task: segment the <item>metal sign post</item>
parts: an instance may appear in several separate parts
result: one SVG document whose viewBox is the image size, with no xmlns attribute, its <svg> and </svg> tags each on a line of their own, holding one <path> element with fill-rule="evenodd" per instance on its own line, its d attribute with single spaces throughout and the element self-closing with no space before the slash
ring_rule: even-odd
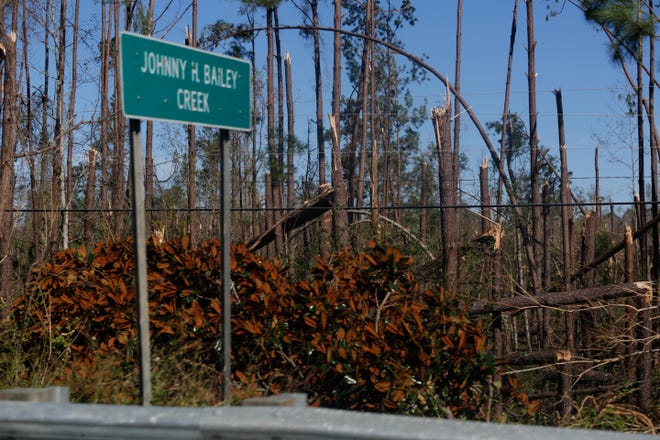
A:
<svg viewBox="0 0 660 440">
<path fill-rule="evenodd" d="M 230 213 L 231 174 L 230 169 L 230 139 L 228 130 L 222 129 L 220 133 L 221 163 L 220 167 L 221 177 L 220 206 L 220 230 L 222 261 L 221 265 L 222 277 L 222 316 L 223 378 L 223 389 L 222 400 L 228 403 L 231 397 L 231 382 L 230 378 L 231 372 L 231 290 L 232 284 L 231 280 L 230 263 L 231 220 Z"/>
<path fill-rule="evenodd" d="M 221 169 L 222 177 L 220 219 L 222 254 L 223 364 L 223 400 L 229 404 L 231 389 L 231 339 L 230 208 L 231 187 L 229 130 L 250 131 L 252 122 L 251 107 L 251 67 L 250 62 L 123 31 L 120 36 L 120 73 L 123 113 L 130 119 L 132 168 L 134 231 L 136 267 L 136 294 L 140 365 L 140 394 L 144 405 L 149 405 L 151 400 L 151 374 L 146 254 L 146 235 L 140 129 L 140 118 L 217 127 L 221 129 Z"/>
<path fill-rule="evenodd" d="M 146 228 L 144 194 L 144 178 L 141 149 L 141 121 L 137 119 L 129 119 L 132 179 L 133 188 L 132 193 L 135 266 L 136 309 L 138 324 L 138 342 L 140 385 L 140 397 L 143 405 L 147 406 L 151 404 L 151 362 L 150 353 L 148 297 L 146 250 Z"/>
</svg>

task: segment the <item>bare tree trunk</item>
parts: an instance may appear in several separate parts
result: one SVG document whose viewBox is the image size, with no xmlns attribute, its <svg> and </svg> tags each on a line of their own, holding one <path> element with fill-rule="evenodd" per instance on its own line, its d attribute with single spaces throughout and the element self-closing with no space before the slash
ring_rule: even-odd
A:
<svg viewBox="0 0 660 440">
<path fill-rule="evenodd" d="M 270 207 L 271 210 L 273 206 L 272 195 L 272 177 L 270 173 L 266 173 L 264 177 L 266 189 L 265 194 L 265 204 L 267 209 Z M 266 229 L 269 231 L 274 224 L 272 212 L 266 212 Z M 273 248 L 272 243 L 267 246 L 267 255 L 272 256 L 273 252 Z"/>
<path fill-rule="evenodd" d="M 361 110 L 361 131 L 359 161 L 359 171 L 357 179 L 355 198 L 355 206 L 359 208 L 363 205 L 364 187 L 366 175 L 366 167 L 367 147 L 369 120 L 368 112 L 369 108 L 368 103 L 368 98 L 371 88 L 370 82 L 373 77 L 369 62 L 372 56 L 373 50 L 373 45 L 371 41 L 364 41 L 363 46 L 361 69 L 361 81 L 359 90 Z M 372 35 L 373 11 L 373 5 L 372 0 L 367 0 L 365 23 L 365 34 Z M 357 121 L 355 130 L 357 131 Z"/>
<path fill-rule="evenodd" d="M 527 24 L 527 40 L 528 62 L 527 76 L 528 80 L 529 125 L 530 157 L 530 168 L 532 215 L 532 231 L 531 242 L 532 258 L 536 260 L 538 243 L 541 241 L 540 236 L 541 231 L 540 224 L 541 213 L 539 184 L 538 155 L 537 116 L 536 101 L 536 85 L 535 52 L 536 41 L 534 35 L 534 25 L 533 0 L 526 0 Z M 535 293 L 540 293 L 540 278 L 537 273 L 538 269 L 534 267 L 530 267 L 532 274 L 532 285 Z"/>
<path fill-rule="evenodd" d="M 281 47 L 279 28 L 279 22 L 278 7 L 273 10 L 273 17 L 275 26 L 274 30 L 275 44 L 275 57 L 277 69 L 277 125 L 275 129 L 276 140 L 277 164 L 277 181 L 273 182 L 274 186 L 274 202 L 276 206 L 280 210 L 277 214 L 277 222 L 286 214 L 281 210 L 284 206 L 284 174 L 285 170 L 283 129 L 284 125 L 284 101 L 283 62 Z M 278 246 L 280 250 L 284 250 L 284 242 L 285 238 L 283 229 L 279 226 L 276 236 L 276 241 L 279 240 Z"/>
<path fill-rule="evenodd" d="M 145 211 L 147 224 L 152 228 L 155 226 L 153 223 L 154 216 L 152 210 L 154 206 L 154 170 L 153 143 L 153 120 L 146 120 L 145 150 Z M 148 35 L 153 37 L 154 25 L 154 14 L 155 0 L 149 0 L 148 19 Z"/>
<path fill-rule="evenodd" d="M 555 90 L 558 119 L 558 126 L 560 149 L 561 175 L 561 183 L 560 192 L 561 202 L 562 232 L 564 275 L 564 289 L 570 292 L 573 288 L 572 276 L 573 270 L 573 262 L 571 232 L 572 218 L 572 211 L 570 207 L 569 182 L 564 129 L 562 96 L 560 90 Z M 569 416 L 572 409 L 573 394 L 572 389 L 572 368 L 569 361 L 560 366 L 561 373 L 560 392 L 561 397 L 560 410 L 560 416 L 564 421 Z M 566 311 L 566 347 L 572 359 L 575 353 L 574 339 L 575 317 L 573 311 Z"/>
<path fill-rule="evenodd" d="M 378 193 L 379 185 L 378 162 L 378 150 L 376 120 L 376 108 L 375 99 L 376 95 L 375 72 L 375 47 L 374 43 L 371 39 L 369 42 L 369 55 L 367 67 L 367 71 L 369 75 L 369 122 L 372 151 L 371 158 L 370 183 L 371 201 L 371 219 L 374 237 L 380 242 L 381 237 L 380 214 Z M 375 5 L 374 0 L 367 0 L 367 14 L 368 36 L 375 37 Z"/>
<path fill-rule="evenodd" d="M 653 304 L 658 302 L 660 289 L 657 282 L 660 278 L 660 241 L 658 224 L 654 223 L 652 229 L 652 254 L 651 279 L 655 281 L 653 294 L 642 301 L 639 331 L 639 350 L 641 351 L 639 375 L 640 389 L 638 399 L 639 407 L 648 412 L 652 406 L 652 388 L 653 358 L 651 352 L 651 342 L 654 332 L 652 310 Z M 655 122 L 654 108 L 655 58 L 655 35 L 649 38 L 649 64 L 650 68 L 649 79 L 648 113 L 649 125 L 649 139 L 651 155 L 651 198 L 653 202 L 651 206 L 651 214 L 654 219 L 658 214 L 658 203 L 660 199 L 658 193 L 658 149 Z M 649 16 L 653 16 L 653 2 L 646 2 L 649 10 Z"/>
<path fill-rule="evenodd" d="M 548 182 L 545 182 L 542 188 L 542 195 L 543 207 L 542 211 L 543 221 L 543 268 L 542 285 L 544 292 L 550 287 L 552 276 L 552 257 L 551 253 L 552 245 L 551 241 L 552 235 L 550 212 L 550 187 Z M 538 312 L 539 326 L 539 349 L 547 349 L 549 345 L 552 328 L 550 324 L 550 318 L 551 310 L 540 308 Z M 544 384 L 545 389 L 550 384 Z"/>
<path fill-rule="evenodd" d="M 60 214 L 59 228 L 53 229 L 52 243 L 51 250 L 57 249 L 57 239 L 58 233 L 61 233 L 61 245 L 63 249 L 68 249 L 68 216 L 66 212 L 66 203 L 64 157 L 65 137 L 63 126 L 64 126 L 64 83 L 66 51 L 66 0 L 61 0 L 60 7 L 60 19 L 58 32 L 59 38 L 57 50 L 56 67 L 56 111 L 54 137 L 55 146 L 55 154 L 53 164 L 53 180 L 55 189 L 53 193 L 53 206 L 57 206 Z"/>
<path fill-rule="evenodd" d="M 281 212 L 277 209 L 282 207 L 277 202 L 277 195 L 281 171 L 279 167 L 279 160 L 277 157 L 276 136 L 275 115 L 274 104 L 275 106 L 274 83 L 274 35 L 273 24 L 274 8 L 267 9 L 267 37 L 268 41 L 267 58 L 267 129 L 268 131 L 267 140 L 269 156 L 270 178 L 270 184 L 266 187 L 269 194 L 266 201 L 270 200 L 270 204 L 267 203 L 267 208 L 271 208 L 271 212 L 267 214 L 271 217 L 270 224 L 278 224 Z M 281 234 L 277 234 L 275 242 L 275 252 L 277 253 L 281 250 L 282 239 Z"/>
<path fill-rule="evenodd" d="M 259 112 L 257 110 L 257 102 L 258 92 L 260 87 L 257 81 L 252 79 L 252 123 L 251 150 L 251 180 L 250 184 L 252 204 L 254 206 L 260 206 L 258 186 L 257 157 L 258 136 L 256 135 L 257 131 L 257 117 Z M 253 33 L 250 40 L 251 48 L 251 52 L 250 59 L 252 71 L 256 71 L 256 51 L 255 36 Z M 258 214 L 254 210 L 251 214 L 251 235 L 255 236 L 258 226 Z M 246 17 L 251 27 L 254 27 L 255 15 L 255 8 L 248 9 Z"/>
<path fill-rule="evenodd" d="M 30 180 L 30 200 L 33 208 L 32 219 L 32 238 L 35 261 L 38 261 L 40 250 L 39 230 L 41 223 L 41 213 L 38 212 L 39 197 L 38 193 L 40 190 L 37 186 L 37 173 L 35 163 L 35 157 L 33 133 L 32 90 L 30 68 L 30 62 L 28 52 L 29 41 L 27 27 L 27 3 L 23 1 L 22 8 L 22 27 L 23 51 L 22 55 L 26 85 L 26 139 L 25 143 L 26 159 L 28 163 Z"/>
<path fill-rule="evenodd" d="M 287 118 L 287 206 L 289 208 L 293 208 L 295 204 L 295 175 L 294 156 L 296 140 L 295 135 L 295 117 L 292 85 L 291 60 L 289 53 L 287 52 L 284 58 L 285 72 L 286 96 Z"/>
<path fill-rule="evenodd" d="M 626 308 L 626 320 L 627 326 L 626 331 L 629 341 L 626 345 L 625 371 L 628 381 L 632 383 L 635 379 L 636 373 L 634 358 L 634 352 L 636 351 L 635 334 L 635 328 L 637 320 L 637 315 L 634 309 L 636 301 L 630 299 L 628 302 L 629 307 Z M 634 282 L 635 278 L 634 264 L 635 265 L 633 234 L 630 226 L 626 224 L 625 228 L 624 267 L 624 278 L 625 282 Z"/>
<path fill-rule="evenodd" d="M 74 131 L 75 107 L 77 87 L 77 64 L 79 29 L 79 20 L 80 0 L 75 0 L 71 54 L 71 81 L 67 121 L 68 129 L 66 178 L 66 193 L 65 208 L 70 208 L 72 197 L 73 199 L 73 161 Z M 66 230 L 69 236 L 69 228 L 70 216 L 66 210 L 63 217 L 63 231 Z M 69 237 L 62 239 L 68 246 Z"/>
<path fill-rule="evenodd" d="M 659 288 L 655 282 L 652 295 L 644 295 L 640 301 L 639 323 L 637 327 L 637 350 L 641 353 L 637 373 L 637 380 L 639 384 L 638 404 L 642 410 L 648 412 L 652 407 L 653 383 L 652 385 L 653 359 L 651 352 L 653 336 L 653 314 L 652 309 L 654 298 L 658 296 Z M 655 133 L 654 108 L 654 70 L 655 66 L 654 53 L 655 36 L 650 36 L 649 41 L 649 63 L 650 69 L 648 107 L 649 126 L 650 134 L 649 138 L 651 155 L 651 197 L 653 202 L 651 206 L 653 219 L 657 216 L 658 188 L 657 174 L 658 158 L 656 153 L 657 147 Z M 638 128 L 639 146 L 643 151 L 643 119 L 642 115 L 643 105 L 642 89 L 643 85 L 642 70 L 642 37 L 640 36 L 638 44 L 639 52 L 637 60 L 638 112 Z M 657 281 L 660 275 L 660 239 L 658 235 L 658 224 L 654 223 L 652 229 L 652 264 L 650 270 L 650 276 L 653 281 Z M 644 221 L 646 220 L 643 194 L 641 198 L 641 213 Z M 637 5 L 638 17 L 641 21 L 642 1 L 638 0 Z M 644 2 L 648 7 L 650 16 L 653 16 L 653 2 Z M 642 169 L 640 164 L 640 179 L 644 179 Z M 647 259 L 643 258 L 644 266 L 645 268 Z M 639 161 L 644 154 L 641 152 Z M 640 241 L 640 246 L 645 242 Z M 640 188 L 642 184 L 640 180 Z"/>
<path fill-rule="evenodd" d="M 89 244 L 93 243 L 94 239 L 94 228 L 95 224 L 94 219 L 95 215 L 93 213 L 96 194 L 96 162 L 98 151 L 92 147 L 87 151 L 88 169 L 88 178 L 85 193 L 85 202 L 86 212 L 84 224 L 84 234 L 86 243 Z"/>
<path fill-rule="evenodd" d="M 574 272 L 574 260 L 572 250 L 571 230 L 573 221 L 572 210 L 570 206 L 569 181 L 568 166 L 567 162 L 565 138 L 563 114 L 563 107 L 561 90 L 556 90 L 552 93 L 555 93 L 558 118 L 558 129 L 561 170 L 560 196 L 561 200 L 562 234 L 564 273 L 564 288 L 568 291 L 573 288 L 573 283 L 570 275 Z"/>
<path fill-rule="evenodd" d="M 428 233 L 428 216 L 427 209 L 423 208 L 428 205 L 428 165 L 425 160 L 422 164 L 421 189 L 420 200 L 420 204 L 422 207 L 420 210 L 420 225 L 419 227 L 420 239 L 423 243 L 427 243 Z"/>
<path fill-rule="evenodd" d="M 507 131 L 506 128 L 508 126 L 511 80 L 513 61 L 513 54 L 515 46 L 515 40 L 517 25 L 518 0 L 515 0 L 513 9 L 508 58 L 505 90 L 504 105 L 502 116 L 502 130 L 500 144 L 500 162 L 501 164 L 506 156 Z M 498 182 L 497 204 L 502 204 L 503 198 L 503 184 L 504 168 L 501 166 L 499 167 Z M 501 223 L 501 210 L 498 210 L 497 218 L 497 222 Z"/>
<path fill-rule="evenodd" d="M 50 101 L 49 93 L 50 85 L 50 25 L 51 21 L 50 17 L 52 6 L 51 0 L 46 0 L 44 23 L 44 80 L 41 104 L 42 119 L 41 136 L 39 148 L 42 152 L 41 158 L 39 178 L 39 202 L 36 209 L 49 209 L 49 215 L 44 214 L 42 218 L 42 222 L 38 227 L 41 231 L 43 245 L 43 249 L 37 249 L 35 253 L 39 260 L 45 255 L 50 253 L 50 245 L 51 233 L 54 221 L 52 212 L 53 206 L 47 198 L 53 192 L 52 183 L 53 179 L 49 179 L 50 173 L 47 168 L 52 164 L 52 150 L 49 144 L 50 141 L 48 123 L 48 105 Z M 48 207 L 45 206 L 48 201 Z"/>
<path fill-rule="evenodd" d="M 456 202 L 455 197 L 456 192 L 454 187 L 453 164 L 450 129 L 451 105 L 448 95 L 444 108 L 430 110 L 435 132 L 435 136 L 438 150 L 439 166 L 439 184 L 441 212 L 442 269 L 443 287 L 448 291 L 453 291 L 456 287 L 458 265 L 457 256 L 456 231 L 456 216 L 451 214 L 455 209 Z"/>
<path fill-rule="evenodd" d="M 502 134 L 501 136 L 499 161 L 496 164 L 498 172 L 498 182 L 497 201 L 498 205 L 502 205 L 505 184 L 504 180 L 506 176 L 504 169 L 504 162 L 506 155 L 507 132 L 506 128 L 508 124 L 511 81 L 517 22 L 519 0 L 515 0 L 512 15 L 506 78 L 505 84 L 505 94 L 502 117 Z M 503 297 L 504 288 L 504 258 L 501 246 L 495 252 L 493 269 L 494 279 L 493 285 L 490 291 L 490 296 L 494 302 Z M 497 353 L 503 354 L 505 350 L 505 341 L 503 317 L 501 313 L 493 316 L 493 338 L 494 348 Z M 496 216 L 496 224 L 502 225 L 502 209 L 498 209 Z M 514 199 L 509 201 L 513 203 Z"/>
<path fill-rule="evenodd" d="M 348 202 L 350 206 L 358 207 L 362 206 L 362 198 L 364 187 L 364 166 L 365 162 L 366 136 L 367 119 L 366 115 L 367 109 L 367 104 L 366 100 L 367 92 L 367 63 L 369 51 L 369 41 L 363 40 L 359 82 L 357 90 L 356 107 L 355 115 L 350 120 L 350 135 L 349 144 L 346 149 L 347 153 L 346 167 L 348 192 Z M 367 34 L 370 25 L 369 23 L 370 17 L 368 8 L 367 8 L 364 33 Z M 352 222 L 353 214 L 348 212 L 348 223 Z M 358 151 L 358 144 L 360 147 Z"/>
<path fill-rule="evenodd" d="M 187 231 L 189 235 L 192 246 L 196 246 L 198 236 L 199 228 L 195 221 L 196 217 L 193 210 L 197 207 L 196 188 L 196 151 L 195 138 L 195 125 L 191 124 L 186 126 L 187 134 L 188 155 L 187 198 L 187 206 L 188 210 L 187 217 Z M 186 36 L 186 46 L 197 47 L 197 15 L 198 7 L 197 0 L 192 0 L 192 18 L 191 33 Z"/>
<path fill-rule="evenodd" d="M 587 264 L 596 258 L 596 241 L 598 225 L 600 221 L 597 209 L 588 210 L 585 216 L 584 222 L 582 242 L 582 265 Z M 595 273 L 592 271 L 583 278 L 583 284 L 587 287 L 592 287 L 596 285 Z"/>
<path fill-rule="evenodd" d="M 501 257 L 500 228 L 499 222 L 493 225 L 491 209 L 487 206 L 491 203 L 488 180 L 488 160 L 483 159 L 480 169 L 480 190 L 482 207 L 481 216 L 481 232 L 483 236 L 493 231 L 495 235 L 493 248 L 484 268 L 484 275 L 492 274 L 489 285 L 492 286 L 488 292 L 488 301 L 494 303 L 498 301 L 500 291 L 495 288 L 499 282 L 496 278 L 500 275 L 497 270 L 497 266 Z M 502 330 L 502 313 L 493 313 L 492 329 L 493 347 L 496 358 L 499 358 L 504 355 L 504 348 Z M 497 413 L 502 409 L 498 407 Z"/>
<path fill-rule="evenodd" d="M 320 38 L 318 29 L 313 29 L 313 58 L 315 75 L 316 111 L 316 127 L 318 154 L 319 185 L 326 184 L 325 165 L 325 148 L 324 144 L 323 111 L 322 78 L 321 67 L 320 44 Z M 318 0 L 311 0 L 310 3 L 312 14 L 312 23 L 314 27 L 319 26 L 318 7 Z"/>
<path fill-rule="evenodd" d="M 485 158 L 481 164 L 479 173 L 480 189 L 480 196 L 482 204 L 481 213 L 481 233 L 486 234 L 492 227 L 490 203 L 490 196 L 488 178 L 488 162 Z"/>
<path fill-rule="evenodd" d="M 646 209 L 645 202 L 646 198 L 645 169 L 644 127 L 643 106 L 643 67 L 642 63 L 643 49 L 643 43 L 641 35 L 638 42 L 637 65 L 636 91 L 637 107 L 636 105 L 637 121 L 638 155 L 638 181 L 639 187 L 638 222 L 637 229 L 640 229 L 646 222 Z M 642 272 L 646 276 L 648 270 L 647 263 L 648 258 L 647 241 L 646 235 L 639 236 L 640 258 L 640 265 Z M 641 20 L 641 0 L 637 0 L 637 14 L 638 21 Z"/>
<path fill-rule="evenodd" d="M 18 114 L 18 90 L 16 80 L 16 37 L 18 13 L 18 1 L 14 0 L 11 3 L 11 30 L 6 30 L 5 25 L 5 8 L 0 6 L 0 43 L 3 47 L 4 69 L 2 107 L 2 131 L 0 143 L 0 223 L 2 227 L 0 231 L 0 317 L 5 317 L 9 311 L 9 307 L 13 294 L 14 283 L 13 274 L 13 229 L 14 169 L 14 159 L 19 125 Z"/>
<path fill-rule="evenodd" d="M 453 125 L 452 174 L 452 185 L 451 204 L 457 206 L 460 199 L 460 142 L 461 114 L 462 110 L 459 100 L 455 95 Z M 457 0 L 455 57 L 456 57 L 455 65 L 454 86 L 457 94 L 460 94 L 461 82 L 462 35 L 462 23 L 463 1 Z M 457 238 L 461 235 L 461 224 L 458 220 L 458 209 L 451 208 L 448 213 L 452 218 L 452 222 L 455 226 L 455 234 Z M 456 250 L 456 259 L 457 263 L 456 272 L 456 281 L 458 284 L 460 269 L 459 264 L 460 262 L 459 249 L 457 245 Z M 454 288 L 458 289 L 458 285 Z"/>
<path fill-rule="evenodd" d="M 286 96 L 287 118 L 287 164 L 286 168 L 287 180 L 287 208 L 292 209 L 295 205 L 295 172 L 294 155 L 296 143 L 295 130 L 295 118 L 291 67 L 291 58 L 287 51 L 284 58 L 285 74 Z M 291 261 L 295 261 L 296 254 L 295 250 L 292 246 L 287 253 Z"/>
<path fill-rule="evenodd" d="M 600 220 L 597 209 L 593 208 L 585 213 L 582 237 L 582 253 L 581 258 L 582 264 L 586 264 L 590 261 L 594 260 L 596 256 L 596 240 L 598 224 Z M 588 349 L 595 348 L 594 339 L 593 335 L 596 327 L 596 313 L 592 310 L 579 311 L 578 322 L 582 327 L 578 334 L 581 335 L 583 341 L 581 346 Z M 583 287 L 594 287 L 596 283 L 595 272 L 591 271 L 583 279 Z"/>
<path fill-rule="evenodd" d="M 460 116 L 462 111 L 459 100 L 455 97 L 454 109 L 453 126 L 454 130 L 453 135 L 453 159 L 452 163 L 453 171 L 453 175 L 456 180 L 454 185 L 457 190 L 459 189 L 459 175 L 460 171 L 459 167 L 460 147 Z M 457 25 L 456 36 L 456 46 L 455 51 L 456 55 L 455 68 L 455 74 L 454 87 L 457 94 L 460 94 L 461 64 L 462 51 L 461 47 L 462 39 L 462 12 L 463 8 L 462 4 L 462 0 L 457 0 L 457 17 L 456 21 Z"/>
<path fill-rule="evenodd" d="M 111 30 L 109 13 L 110 9 L 110 3 L 101 2 L 101 25 L 102 31 L 101 54 L 101 88 L 100 92 L 101 108 L 101 165 L 100 205 L 103 210 L 110 208 L 109 185 L 110 187 L 109 168 L 111 163 L 110 152 L 108 147 L 109 137 L 109 82 Z M 105 220 L 108 221 L 112 216 L 105 215 Z"/>
<path fill-rule="evenodd" d="M 85 236 L 86 243 L 92 244 L 94 240 L 94 231 L 97 221 L 98 216 L 94 211 L 96 198 L 97 170 L 96 171 L 97 159 L 100 153 L 101 161 L 101 180 L 100 205 L 102 209 L 107 208 L 108 195 L 107 182 L 107 166 L 106 162 L 108 157 L 107 138 L 108 98 L 108 45 L 109 37 L 106 30 L 107 24 L 106 11 L 105 4 L 101 3 L 101 41 L 100 45 L 101 53 L 100 79 L 101 117 L 101 136 L 99 140 L 100 146 L 100 152 L 92 146 L 87 152 L 88 166 L 88 177 L 85 195 L 85 204 L 86 210 L 84 222 Z"/>
<path fill-rule="evenodd" d="M 642 202 L 639 194 L 635 194 L 634 197 L 635 206 L 636 226 L 635 230 L 639 231 L 644 223 L 645 209 Z M 646 254 L 644 251 L 644 257 L 642 254 L 642 245 L 645 249 L 645 234 L 641 234 L 636 242 L 640 249 L 637 255 L 638 261 L 638 271 L 642 266 L 646 258 Z M 646 273 L 644 270 L 643 272 L 645 275 Z"/>
<path fill-rule="evenodd" d="M 343 174 L 343 165 L 341 155 L 340 111 L 341 93 L 341 35 L 335 31 L 333 45 L 333 79 L 332 102 L 332 115 L 330 118 L 330 123 L 333 135 L 332 138 L 332 184 L 335 191 L 335 200 L 333 214 L 335 232 L 334 236 L 335 240 L 335 248 L 348 245 L 348 220 L 346 211 L 347 205 L 347 199 L 346 186 Z M 341 0 L 334 0 L 334 25 L 335 29 L 341 29 Z"/>
<path fill-rule="evenodd" d="M 119 45 L 114 45 L 112 52 L 112 60 L 114 68 L 114 127 L 113 133 L 114 153 L 113 172 L 112 181 L 113 189 L 112 196 L 114 208 L 120 211 L 115 213 L 113 217 L 115 226 L 115 231 L 119 234 L 123 235 L 125 231 L 126 216 L 121 210 L 126 209 L 126 185 L 124 169 L 124 161 L 125 122 L 121 108 L 121 88 L 119 74 Z M 115 1 L 113 18 L 114 24 L 114 33 L 117 39 L 122 29 L 120 17 L 120 3 Z"/>
</svg>

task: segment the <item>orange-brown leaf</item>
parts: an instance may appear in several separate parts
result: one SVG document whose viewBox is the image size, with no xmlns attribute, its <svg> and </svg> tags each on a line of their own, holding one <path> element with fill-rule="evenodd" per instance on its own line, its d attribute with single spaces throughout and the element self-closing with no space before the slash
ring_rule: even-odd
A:
<svg viewBox="0 0 660 440">
<path fill-rule="evenodd" d="M 376 383 L 375 382 L 374 387 L 375 389 L 380 392 L 387 392 L 391 387 L 391 382 L 389 381 L 380 381 Z"/>
</svg>

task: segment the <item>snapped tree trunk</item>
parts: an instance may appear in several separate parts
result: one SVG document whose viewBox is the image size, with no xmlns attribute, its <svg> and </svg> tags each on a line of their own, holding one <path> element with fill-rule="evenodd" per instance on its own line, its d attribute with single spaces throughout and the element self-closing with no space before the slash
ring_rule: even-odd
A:
<svg viewBox="0 0 660 440">
<path fill-rule="evenodd" d="M 451 144 L 450 122 L 451 118 L 451 105 L 447 95 L 446 105 L 441 108 L 433 108 L 431 112 L 438 152 L 439 164 L 439 181 L 441 213 L 442 264 L 443 287 L 449 291 L 453 290 L 456 286 L 458 266 L 458 259 L 456 233 L 457 229 L 456 220 L 456 190 L 455 185 L 456 179 L 453 173 L 453 155 Z"/>
<path fill-rule="evenodd" d="M 558 131 L 560 147 L 561 177 L 560 192 L 561 202 L 562 234 L 564 273 L 564 289 L 569 292 L 574 288 L 571 275 L 573 271 L 573 259 L 571 230 L 573 219 L 570 204 L 568 173 L 564 127 L 562 98 L 560 89 L 555 91 L 558 120 Z M 565 420 L 571 413 L 573 401 L 572 380 L 572 365 L 567 362 L 560 365 L 561 378 L 560 385 L 560 417 Z M 575 313 L 569 310 L 565 313 L 566 329 L 566 337 L 565 348 L 572 359 L 575 352 L 574 334 L 575 330 Z"/>
<path fill-rule="evenodd" d="M 273 26 L 274 8 L 268 8 L 267 13 L 267 128 L 268 132 L 267 137 L 267 146 L 269 155 L 270 183 L 267 187 L 266 191 L 270 193 L 267 199 L 267 207 L 271 210 L 266 214 L 270 216 L 270 224 L 277 224 L 280 218 L 281 198 L 279 192 L 279 184 L 281 177 L 281 171 L 277 155 L 276 136 L 275 107 L 275 100 L 274 83 L 275 79 L 274 66 L 274 49 L 275 39 Z M 282 242 L 282 237 L 281 233 L 276 233 L 275 248 L 276 253 L 281 250 Z"/>
<path fill-rule="evenodd" d="M 287 208 L 293 208 L 295 201 L 295 176 L 294 157 L 296 140 L 295 135 L 295 118 L 293 94 L 292 84 L 291 61 L 288 51 L 284 56 L 285 74 L 286 100 L 287 114 L 287 199 Z"/>
</svg>

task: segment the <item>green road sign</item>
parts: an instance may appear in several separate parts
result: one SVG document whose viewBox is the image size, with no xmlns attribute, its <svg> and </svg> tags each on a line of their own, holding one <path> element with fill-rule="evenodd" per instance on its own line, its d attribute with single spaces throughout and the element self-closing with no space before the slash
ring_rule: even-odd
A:
<svg viewBox="0 0 660 440">
<path fill-rule="evenodd" d="M 123 31 L 120 37 L 121 72 L 123 112 L 128 118 L 151 119 L 212 126 L 234 130 L 250 131 L 251 127 L 251 67 L 249 62 L 235 58 L 216 54 Z"/>
</svg>

